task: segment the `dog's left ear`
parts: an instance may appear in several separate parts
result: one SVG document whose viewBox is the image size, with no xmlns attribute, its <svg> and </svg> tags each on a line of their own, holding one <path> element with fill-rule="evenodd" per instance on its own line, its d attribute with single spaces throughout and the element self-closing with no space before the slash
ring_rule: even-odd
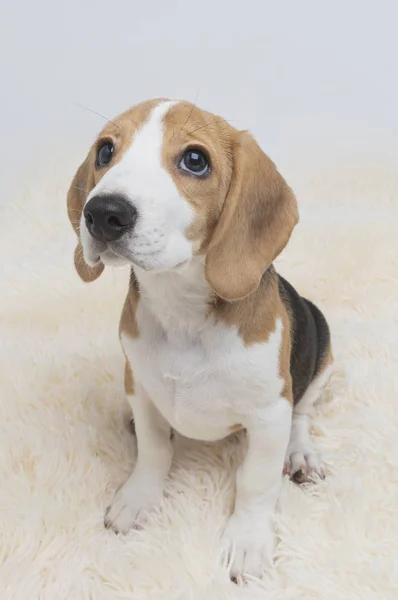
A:
<svg viewBox="0 0 398 600">
<path fill-rule="evenodd" d="M 69 218 L 78 238 L 78 243 L 74 253 L 74 264 L 77 272 L 83 281 L 90 282 L 98 278 L 104 269 L 104 265 L 101 263 L 91 268 L 84 260 L 83 255 L 83 251 L 80 239 L 79 230 L 82 211 L 88 195 L 95 185 L 94 176 L 94 168 L 89 154 L 88 156 L 79 168 L 75 175 L 68 192 L 67 199 L 67 206 Z"/>
<path fill-rule="evenodd" d="M 207 251 L 206 260 L 206 277 L 212 288 L 218 296 L 228 301 L 239 300 L 249 295 L 257 289 L 264 273 L 287 244 L 293 229 L 298 221 L 298 210 L 295 196 L 275 167 L 273 163 L 263 152 L 250 134 L 244 131 L 239 133 L 233 151 L 234 161 L 232 178 L 228 194 Z"/>
</svg>

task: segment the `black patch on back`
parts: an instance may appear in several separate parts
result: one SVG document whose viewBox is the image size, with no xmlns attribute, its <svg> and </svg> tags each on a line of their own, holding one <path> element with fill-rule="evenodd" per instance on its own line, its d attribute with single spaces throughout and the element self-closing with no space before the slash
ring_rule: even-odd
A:
<svg viewBox="0 0 398 600">
<path fill-rule="evenodd" d="M 330 340 L 329 329 L 326 320 L 320 310 L 312 303 L 299 295 L 292 285 L 279 275 L 279 290 L 280 296 L 286 307 L 291 319 L 291 332 L 292 344 L 290 362 L 290 372 L 292 377 L 293 395 L 294 405 L 299 402 L 312 380 L 318 373 L 328 352 Z"/>
<path fill-rule="evenodd" d="M 317 334 L 317 358 L 315 368 L 314 377 L 316 377 L 320 372 L 330 351 L 330 332 L 328 324 L 323 314 L 317 306 L 307 299 L 302 299 L 306 302 L 310 309 L 316 326 Z"/>
</svg>

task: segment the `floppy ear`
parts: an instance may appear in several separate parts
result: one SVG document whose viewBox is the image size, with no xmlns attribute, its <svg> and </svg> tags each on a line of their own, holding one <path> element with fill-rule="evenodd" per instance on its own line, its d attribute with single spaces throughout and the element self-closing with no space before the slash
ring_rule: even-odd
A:
<svg viewBox="0 0 398 600">
<path fill-rule="evenodd" d="M 67 195 L 67 206 L 69 218 L 78 238 L 78 243 L 74 253 L 74 264 L 77 272 L 83 281 L 90 282 L 98 278 L 104 269 L 104 265 L 101 263 L 91 268 L 84 260 L 82 247 L 79 233 L 80 221 L 84 204 L 89 193 L 93 188 L 95 184 L 94 179 L 93 167 L 88 156 L 76 172 Z"/>
<path fill-rule="evenodd" d="M 206 259 L 206 277 L 216 294 L 227 301 L 239 300 L 249 295 L 258 288 L 263 274 L 286 245 L 294 227 L 298 221 L 298 210 L 295 196 L 275 167 L 273 163 L 263 152 L 248 132 L 239 132 L 239 137 L 234 149 L 234 163 L 231 184 L 220 216 L 208 248 Z"/>
</svg>

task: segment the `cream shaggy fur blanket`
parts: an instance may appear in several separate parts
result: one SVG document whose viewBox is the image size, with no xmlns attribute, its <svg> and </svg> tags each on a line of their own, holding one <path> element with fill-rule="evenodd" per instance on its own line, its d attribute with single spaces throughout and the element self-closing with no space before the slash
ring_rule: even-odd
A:
<svg viewBox="0 0 398 600">
<path fill-rule="evenodd" d="M 155 599 L 212 600 L 256 598 L 303 600 L 393 600 L 398 598 L 398 185 L 396 158 L 379 157 L 310 173 L 295 169 L 283 170 L 298 196 L 302 220 L 276 266 L 300 291 L 322 307 L 331 325 L 336 371 L 320 405 L 313 433 L 326 461 L 327 479 L 303 489 L 284 479 L 276 519 L 279 540 L 275 560 L 275 571 L 265 580 L 238 587 L 231 583 L 219 555 L 219 539 L 233 501 L 233 472 L 242 456 L 243 442 L 238 437 L 210 446 L 179 439 L 164 503 L 143 530 L 121 538 L 103 528 L 103 513 L 116 488 L 127 478 L 135 461 L 135 442 L 128 426 L 130 412 L 123 396 L 123 360 L 117 337 L 118 321 L 126 289 L 127 271 L 110 270 L 91 286 L 81 283 L 71 266 L 75 238 L 66 216 L 65 198 L 74 165 L 61 175 L 40 173 L 2 207 L 0 301 L 1 336 L 0 393 L 0 600 L 88 600 Z"/>
</svg>

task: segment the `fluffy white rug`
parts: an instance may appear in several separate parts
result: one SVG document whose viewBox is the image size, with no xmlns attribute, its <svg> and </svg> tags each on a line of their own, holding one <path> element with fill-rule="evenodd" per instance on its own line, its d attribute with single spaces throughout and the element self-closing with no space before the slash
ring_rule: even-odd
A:
<svg viewBox="0 0 398 600">
<path fill-rule="evenodd" d="M 65 196 L 72 169 L 60 177 L 44 171 L 2 208 L 0 317 L 1 321 L 0 400 L 0 596 L 2 600 L 124 599 L 141 598 L 221 600 L 229 598 L 391 600 L 398 597 L 398 392 L 397 387 L 398 331 L 398 213 L 396 160 L 379 159 L 311 174 L 291 170 L 289 180 L 297 192 L 301 208 L 301 222 L 277 267 L 297 288 L 323 308 L 331 326 L 337 370 L 321 404 L 314 432 L 327 462 L 327 480 L 304 490 L 284 480 L 276 522 L 280 540 L 276 556 L 276 571 L 268 580 L 240 588 L 231 583 L 219 557 L 218 540 L 231 506 L 233 494 L 233 471 L 243 450 L 237 439 L 211 446 L 180 441 L 164 504 L 145 529 L 122 538 L 103 528 L 103 513 L 116 487 L 128 476 L 134 462 L 135 444 L 128 427 L 129 412 L 122 389 L 123 360 L 117 337 L 117 326 L 126 286 L 126 271 L 109 271 L 91 286 L 80 283 L 72 268 L 73 233 L 66 217 Z"/>
</svg>

